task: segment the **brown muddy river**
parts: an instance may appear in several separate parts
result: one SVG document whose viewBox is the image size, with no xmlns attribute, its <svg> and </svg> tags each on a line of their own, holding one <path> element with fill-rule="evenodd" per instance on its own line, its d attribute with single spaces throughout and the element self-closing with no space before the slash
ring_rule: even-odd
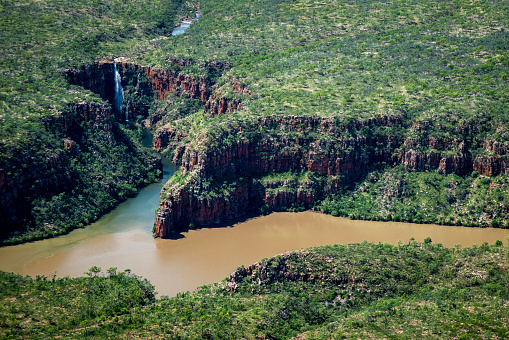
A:
<svg viewBox="0 0 509 340">
<path fill-rule="evenodd" d="M 275 213 L 234 224 L 229 227 L 204 229 L 184 233 L 183 238 L 175 240 L 152 239 L 152 231 L 161 183 L 156 183 L 144 189 L 134 198 L 127 200 L 95 223 L 83 229 L 76 230 L 65 236 L 21 245 L 0 248 L 0 270 L 30 275 L 80 276 L 92 266 L 102 267 L 104 273 L 109 267 L 116 267 L 120 270 L 130 269 L 135 273 L 149 279 L 161 295 L 173 296 L 182 291 L 191 291 L 201 285 L 220 281 L 239 266 L 248 265 L 261 259 L 287 251 L 328 244 L 360 242 L 385 242 L 396 244 L 400 241 L 405 242 L 413 237 L 420 242 L 429 236 L 435 242 L 451 247 L 458 243 L 464 246 L 486 242 L 492 244 L 509 236 L 509 230 L 487 228 L 483 229 L 387 222 L 354 221 L 311 212 L 293 213 Z M 176 169 L 165 163 L 164 183 Z"/>
</svg>

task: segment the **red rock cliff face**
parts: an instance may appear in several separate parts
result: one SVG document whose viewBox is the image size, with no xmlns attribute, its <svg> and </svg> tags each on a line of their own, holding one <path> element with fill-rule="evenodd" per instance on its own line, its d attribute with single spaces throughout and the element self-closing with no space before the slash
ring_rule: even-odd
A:
<svg viewBox="0 0 509 340">
<path fill-rule="evenodd" d="M 62 113 L 60 117 L 60 129 L 65 135 L 70 136 L 77 134 L 80 128 L 79 123 L 84 122 L 94 121 L 94 128 L 102 130 L 109 131 L 112 129 L 112 120 L 111 107 L 104 104 L 99 104 L 92 102 L 80 102 L 72 105 L 70 109 Z"/>
<path fill-rule="evenodd" d="M 199 98 L 204 104 L 208 99 L 211 92 L 207 77 L 198 78 L 168 70 L 147 66 L 143 66 L 129 62 L 121 61 L 116 63 L 119 71 L 122 75 L 126 69 L 136 71 L 147 76 L 151 82 L 152 88 L 158 95 L 159 99 L 164 99 L 171 92 L 178 96 L 187 93 L 194 98 Z M 96 93 L 111 103 L 114 96 L 114 86 L 113 61 L 103 61 L 89 64 L 77 69 L 68 69 L 64 72 L 68 81 L 72 84 L 79 85 Z"/>
<path fill-rule="evenodd" d="M 64 74 L 69 82 L 69 83 L 81 86 L 91 91 L 100 95 L 103 99 L 107 100 L 111 103 L 113 101 L 114 93 L 114 80 L 113 63 L 110 61 L 100 61 L 102 62 L 91 63 L 78 68 L 65 69 Z"/>
<path fill-rule="evenodd" d="M 152 89 L 158 94 L 159 99 L 164 99 L 171 91 L 177 96 L 183 95 L 181 93 L 187 93 L 193 98 L 199 99 L 204 103 L 207 101 L 210 95 L 211 91 L 208 78 L 204 77 L 199 78 L 180 73 L 170 70 L 166 70 L 148 66 L 142 66 L 134 63 L 124 62 L 119 62 L 117 65 L 122 73 L 121 68 L 129 68 L 133 70 L 138 71 L 148 77 L 152 85 Z"/>
<path fill-rule="evenodd" d="M 465 174 L 475 170 L 484 175 L 508 174 L 507 147 L 486 143 L 486 149 L 490 156 L 472 156 L 463 141 L 443 141 L 433 138 L 425 142 L 436 151 L 420 152 L 412 150 L 402 151 L 402 145 L 412 145 L 412 141 L 389 135 L 347 137 L 341 137 L 348 129 L 359 130 L 366 127 L 396 127 L 401 125 L 400 119 L 391 115 L 351 123 L 347 127 L 333 119 L 302 116 L 275 116 L 259 117 L 249 126 L 238 126 L 219 135 L 197 141 L 197 145 L 219 144 L 219 146 L 195 149 L 187 144 L 179 144 L 181 137 L 174 130 L 161 128 L 154 137 L 154 144 L 161 150 L 170 145 L 177 147 L 174 161 L 181 160 L 183 174 L 192 174 L 193 183 L 188 183 L 176 191 L 169 190 L 162 199 L 156 218 L 156 235 L 166 238 L 180 226 L 186 226 L 190 223 L 203 225 L 234 216 L 245 207 L 267 205 L 273 208 L 289 207 L 293 204 L 311 205 L 326 194 L 334 193 L 342 186 L 358 179 L 370 165 L 383 162 L 393 165 L 401 164 L 413 171 L 433 170 L 443 173 Z M 272 172 L 286 172 L 312 171 L 324 176 L 329 180 L 313 186 L 281 187 L 271 190 L 270 186 L 249 184 L 238 188 L 243 195 L 224 197 L 215 196 L 212 200 L 204 201 L 197 199 L 203 190 L 200 186 L 202 180 L 210 178 L 263 176 Z M 259 131 L 259 138 L 242 138 L 244 131 Z M 231 204 L 237 204 L 242 208 L 231 214 Z M 220 143 L 232 135 L 237 136 L 236 141 Z"/>
<path fill-rule="evenodd" d="M 156 217 L 155 233 L 160 237 L 169 237 L 180 226 L 188 227 L 192 223 L 198 226 L 219 222 L 228 219 L 237 218 L 244 215 L 248 209 L 250 189 L 246 186 L 239 186 L 227 195 L 211 197 L 211 198 L 196 195 L 195 188 L 189 185 L 178 188 L 167 194 L 162 195 L 161 200 L 160 207 Z"/>
<path fill-rule="evenodd" d="M 285 171 L 311 171 L 326 175 L 346 175 L 354 181 L 366 166 L 378 162 L 391 162 L 393 151 L 402 143 L 391 136 L 369 139 L 365 137 L 356 137 L 344 138 L 338 137 L 345 128 L 328 119 L 309 117 L 286 116 L 288 117 L 273 116 L 260 118 L 254 123 L 259 131 L 284 131 L 282 134 L 271 135 L 260 132 L 261 138 L 251 141 L 246 139 L 237 141 L 219 148 L 211 148 L 204 151 L 197 151 L 188 147 L 182 152 L 182 171 L 187 172 L 198 166 L 200 177 L 221 177 L 229 173 L 239 176 L 243 176 L 248 174 L 263 175 L 272 171 L 278 172 Z M 386 120 L 394 120 L 384 124 L 398 124 L 398 120 L 394 117 L 382 117 L 377 123 L 381 124 Z M 327 135 L 331 137 L 318 140 L 310 135 L 309 132 Z M 375 124 L 375 120 L 360 123 L 360 127 L 370 124 Z M 157 145 L 164 146 L 165 142 L 157 141 Z M 300 132 L 298 136 L 292 136 L 291 132 Z M 156 135 L 155 139 L 165 134 L 161 132 Z M 231 130 L 230 135 L 241 134 Z"/>
<path fill-rule="evenodd" d="M 261 117 L 253 124 L 260 133 L 260 138 L 247 139 L 241 137 L 244 127 L 225 132 L 225 136 L 210 137 L 221 140 L 233 135 L 239 136 L 239 140 L 214 147 L 197 150 L 187 145 L 179 145 L 176 149 L 175 158 L 181 158 L 183 174 L 191 174 L 192 181 L 179 188 L 171 188 L 163 195 L 156 219 L 156 234 L 161 237 L 168 237 L 180 226 L 186 226 L 190 224 L 201 225 L 216 222 L 243 214 L 247 211 L 247 207 L 266 204 L 273 208 L 290 207 L 293 203 L 310 205 L 326 193 L 334 192 L 340 185 L 357 179 L 369 165 L 377 162 L 390 161 L 394 149 L 401 143 L 391 137 L 379 137 L 371 140 L 364 137 L 348 138 L 339 137 L 346 128 L 330 119 L 292 116 Z M 204 189 L 201 185 L 203 179 L 220 178 L 227 176 L 241 177 L 262 176 L 271 172 L 310 171 L 332 178 L 328 182 L 301 184 L 296 188 L 274 183 L 278 188 L 271 188 L 271 185 L 255 182 L 238 186 L 230 195 L 215 196 L 211 199 L 205 201 L 199 198 Z M 161 129 L 154 138 L 154 144 L 162 149 L 174 138 L 178 139 L 173 130 Z M 394 117 L 381 117 L 380 119 L 360 122 L 359 127 L 371 124 L 398 124 L 399 120 Z M 324 133 L 335 138 L 317 140 L 312 133 Z M 282 132 L 271 135 L 264 133 L 270 130 Z M 197 144 L 208 145 L 205 140 Z"/>
<path fill-rule="evenodd" d="M 159 100 L 163 100 L 169 93 L 173 93 L 177 97 L 187 95 L 193 98 L 198 99 L 205 104 L 205 112 L 209 111 L 209 116 L 226 113 L 242 109 L 244 104 L 239 100 L 212 95 L 213 91 L 212 85 L 207 77 L 196 77 L 170 70 L 161 69 L 156 67 L 144 66 L 125 61 L 120 61 L 116 63 L 121 76 L 127 70 L 135 71 L 147 76 L 151 83 L 153 89 L 157 95 Z M 73 84 L 79 85 L 96 93 L 105 99 L 112 103 L 114 95 L 113 88 L 114 79 L 113 70 L 113 61 L 102 61 L 89 64 L 77 69 L 68 69 L 64 72 L 69 82 Z M 237 79 L 230 78 L 230 86 L 234 92 L 248 96 L 251 96 L 251 91 L 245 88 Z M 193 62 L 189 60 L 179 59 L 172 58 L 169 62 L 182 66 L 186 66 Z M 213 67 L 218 71 L 223 71 L 227 66 L 219 62 L 210 62 L 209 67 Z"/>
</svg>

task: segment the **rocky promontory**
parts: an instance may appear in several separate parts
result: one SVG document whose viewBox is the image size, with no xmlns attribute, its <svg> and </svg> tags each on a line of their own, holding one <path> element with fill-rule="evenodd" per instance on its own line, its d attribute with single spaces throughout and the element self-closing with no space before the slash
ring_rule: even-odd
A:
<svg viewBox="0 0 509 340">
<path fill-rule="evenodd" d="M 190 225 L 204 225 L 230 219 L 246 213 L 248 208 L 266 206 L 271 209 L 294 206 L 312 207 L 313 203 L 335 193 L 339 188 L 348 187 L 364 176 L 371 167 L 383 164 L 394 166 L 400 165 L 411 171 L 434 171 L 445 174 L 454 173 L 462 176 L 476 170 L 480 174 L 490 176 L 509 173 L 505 148 L 488 142 L 483 143 L 485 152 L 474 156 L 463 141 L 458 140 L 446 143 L 434 138 L 424 142 L 435 148 L 404 149 L 416 141 L 406 140 L 404 133 L 392 134 L 398 128 L 405 128 L 402 118 L 394 116 L 382 116 L 371 119 L 345 122 L 331 118 L 307 116 L 287 116 L 273 115 L 225 122 L 216 132 L 211 130 L 196 136 L 192 143 L 182 141 L 184 137 L 170 127 L 162 127 L 155 133 L 154 144 L 160 151 L 169 146 L 175 149 L 174 161 L 181 165 L 181 181 L 170 181 L 163 190 L 156 220 L 156 236 L 167 237 L 180 228 Z M 289 173 L 295 178 L 289 181 L 274 179 L 279 173 Z M 367 129 L 379 131 L 368 136 L 364 133 Z M 312 174 L 305 179 L 296 179 L 300 174 Z"/>
<path fill-rule="evenodd" d="M 203 106 L 207 118 L 234 113 L 235 118 L 223 120 L 216 126 L 209 126 L 198 134 L 191 134 L 171 123 L 165 125 L 160 122 L 165 113 L 157 111 L 147 123 L 149 127 L 159 126 L 154 134 L 153 147 L 159 152 L 170 148 L 174 163 L 181 165 L 181 178 L 170 180 L 163 190 L 156 220 L 155 235 L 166 238 L 180 228 L 205 225 L 239 217 L 251 209 L 264 206 L 276 210 L 293 206 L 308 207 L 343 188 L 351 186 L 365 175 L 372 167 L 381 165 L 400 166 L 410 171 L 434 171 L 441 174 L 455 174 L 463 176 L 473 171 L 486 176 L 509 174 L 508 147 L 488 140 L 454 139 L 427 136 L 433 128 L 428 121 L 411 122 L 404 115 L 380 115 L 362 119 L 348 119 L 307 115 L 239 115 L 246 107 L 244 102 L 254 94 L 231 75 L 219 86 L 211 75 L 224 72 L 229 65 L 216 62 L 209 62 L 199 66 L 208 70 L 210 76 L 191 76 L 180 69 L 196 63 L 190 59 L 169 58 L 167 69 L 139 65 L 122 59 L 116 63 L 123 83 L 140 74 L 146 77 L 157 100 L 164 100 L 169 95 L 197 99 Z M 88 88 L 110 100 L 112 95 L 102 83 L 112 81 L 113 60 L 89 65 L 66 73 L 70 81 Z M 477 128 L 467 124 L 461 128 L 466 137 Z M 279 180 L 273 176 L 287 172 L 292 180 Z M 230 90 L 234 96 L 224 96 Z M 409 130 L 419 137 L 410 136 Z M 307 179 L 298 178 L 305 173 Z"/>
</svg>

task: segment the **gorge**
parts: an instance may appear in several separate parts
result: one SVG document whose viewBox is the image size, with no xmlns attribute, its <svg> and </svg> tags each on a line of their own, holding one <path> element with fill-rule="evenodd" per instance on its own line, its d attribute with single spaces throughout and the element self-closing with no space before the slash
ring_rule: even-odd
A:
<svg viewBox="0 0 509 340">
<path fill-rule="evenodd" d="M 334 194 L 343 187 L 350 187 L 368 173 L 370 169 L 384 164 L 394 167 L 400 166 L 409 171 L 434 171 L 440 174 L 455 174 L 464 176 L 473 172 L 485 176 L 505 175 L 509 173 L 506 144 L 477 139 L 469 141 L 458 139 L 445 140 L 440 138 L 410 138 L 407 131 L 424 131 L 427 122 L 417 124 L 409 121 L 403 116 L 381 116 L 357 120 L 309 116 L 251 116 L 235 115 L 222 123 L 220 129 L 209 129 L 204 133 L 190 137 L 171 122 L 161 122 L 162 117 L 155 114 L 142 122 L 148 127 L 156 128 L 152 146 L 158 151 L 169 149 L 175 163 L 180 166 L 182 177 L 175 183 L 169 182 L 163 190 L 161 203 L 157 214 L 155 232 L 158 237 L 169 237 L 175 232 L 190 225 L 203 226 L 241 217 L 250 209 L 265 206 L 274 211 L 294 206 L 313 207 L 314 203 Z M 251 96 L 251 92 L 233 78 L 224 84 L 236 94 L 235 100 L 220 96 L 211 76 L 228 68 L 225 64 L 217 61 L 199 65 L 209 75 L 198 78 L 180 72 L 163 70 L 122 61 L 118 64 L 126 82 L 128 77 L 137 74 L 144 74 L 160 101 L 170 94 L 175 97 L 192 98 L 202 103 L 204 112 L 211 118 L 241 112 L 243 105 L 240 98 Z M 65 71 L 69 80 L 108 98 L 107 92 L 101 79 L 108 79 L 112 62 L 99 62 L 80 69 Z M 178 68 L 192 65 L 194 61 L 175 58 L 166 61 Z M 289 174 L 289 179 L 272 179 L 265 177 L 275 173 Z M 475 126 L 463 126 L 464 131 L 475 130 Z M 491 226 L 489 219 L 479 226 Z M 220 193 L 217 185 L 224 186 Z"/>
<path fill-rule="evenodd" d="M 310 212 L 298 213 L 274 213 L 268 216 L 252 218 L 240 223 L 222 223 L 226 228 L 206 228 L 229 219 L 240 219 L 253 207 L 267 206 L 274 210 L 302 203 L 309 208 L 318 200 L 359 179 L 364 170 L 375 164 L 384 162 L 393 166 L 400 164 L 411 171 L 432 170 L 439 172 L 465 174 L 475 170 L 482 175 L 497 175 L 506 171 L 505 149 L 497 144 L 485 145 L 496 154 L 487 161 L 480 156 L 472 157 L 465 145 L 457 146 L 457 153 L 450 155 L 447 143 L 436 140 L 427 141 L 438 151 L 432 153 L 400 152 L 401 146 L 417 142 L 384 133 L 373 137 L 343 137 L 345 133 L 367 129 L 392 129 L 402 126 L 401 118 L 391 116 L 345 123 L 330 118 L 274 115 L 247 120 L 230 121 L 219 135 L 204 136 L 213 146 L 202 151 L 189 148 L 190 143 L 181 143 L 184 136 L 164 125 L 158 128 L 155 135 L 145 133 L 143 146 L 162 151 L 171 144 L 175 149 L 173 161 L 180 165 L 180 169 L 164 159 L 162 183 L 151 185 L 91 226 L 57 239 L 1 249 L 0 258 L 6 259 L 0 269 L 32 275 L 50 274 L 79 276 L 92 266 L 128 268 L 150 279 L 161 295 L 173 295 L 222 278 L 225 272 L 230 272 L 241 265 L 248 265 L 260 258 L 291 250 L 332 243 L 373 242 L 405 243 L 413 237 L 420 241 L 428 237 L 447 246 L 492 243 L 507 236 L 507 230 L 488 228 L 467 228 L 387 222 L 354 221 Z M 162 93 L 194 97 L 205 105 L 214 94 L 206 78 L 200 79 L 123 62 L 102 62 L 77 70 L 66 70 L 68 79 L 108 98 L 121 113 L 118 89 L 134 80 L 139 91 L 140 74 L 146 76 L 155 95 Z M 231 175 L 247 178 L 231 188 L 229 192 L 210 198 L 200 198 L 201 192 L 210 190 L 203 182 L 210 178 L 222 178 Z M 199 179 L 179 189 L 163 187 L 173 172 L 182 175 L 191 174 Z M 205 229 L 178 234 L 192 223 Z M 269 174 L 302 173 L 297 179 L 292 176 L 278 178 Z M 216 114 L 227 115 L 234 112 L 219 105 Z M 170 240 L 152 239 L 152 227 L 155 223 L 156 236 L 174 238 Z M 250 94 L 233 81 L 229 85 L 245 95 Z M 151 213 L 158 203 L 161 189 L 163 193 L 157 215 Z M 483 171 L 482 162 L 491 164 L 490 170 Z M 260 130 L 258 137 L 254 132 L 247 138 L 245 133 Z M 241 140 L 230 141 L 227 136 L 235 136 Z M 144 125 L 151 126 L 151 121 L 145 117 Z M 267 137 L 262 131 L 272 131 Z"/>
<path fill-rule="evenodd" d="M 111 267 L 117 267 L 119 271 L 127 269 L 150 280 L 160 295 L 174 296 L 182 292 L 195 290 L 199 286 L 219 281 L 240 266 L 248 266 L 261 259 L 292 250 L 335 243 L 385 242 L 395 245 L 400 241 L 406 243 L 412 238 L 420 242 L 429 237 L 435 242 L 450 248 L 459 243 L 465 247 L 486 242 L 492 244 L 509 236 L 508 230 L 491 228 L 470 228 L 390 222 L 355 221 L 311 212 L 289 213 L 276 213 L 226 225 L 221 228 L 205 228 L 186 232 L 176 239 L 153 239 L 154 207 L 158 205 L 161 183 L 155 183 L 141 190 L 135 198 L 131 198 L 93 224 L 59 237 L 25 244 L 0 248 L 0 270 L 33 276 L 44 275 L 62 277 L 67 276 L 74 277 L 81 276 L 93 266 L 101 267 L 104 271 Z M 172 173 L 164 171 L 163 181 Z"/>
<path fill-rule="evenodd" d="M 500 0 L 388 0 L 242 0 L 232 1 L 58 0 L 27 1 L 5 0 L 0 4 L 0 323 L 0 338 L 253 339 L 440 338 L 509 339 L 509 100 L 509 2 Z"/>
</svg>

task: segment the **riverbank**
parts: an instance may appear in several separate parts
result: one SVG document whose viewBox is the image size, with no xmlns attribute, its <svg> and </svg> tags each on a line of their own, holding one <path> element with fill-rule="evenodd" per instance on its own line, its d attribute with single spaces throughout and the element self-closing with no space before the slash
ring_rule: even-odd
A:
<svg viewBox="0 0 509 340">
<path fill-rule="evenodd" d="M 190 338 L 272 339 L 356 338 L 384 338 L 404 335 L 410 338 L 453 338 L 459 335 L 469 338 L 506 338 L 509 334 L 508 318 L 509 288 L 508 246 L 499 241 L 492 245 L 446 248 L 427 239 L 422 243 L 412 241 L 396 245 L 363 243 L 320 247 L 288 252 L 239 268 L 221 282 L 203 286 L 193 294 L 183 293 L 171 298 L 155 299 L 153 286 L 130 271 L 92 267 L 87 271 L 87 278 L 29 278 L 0 272 L 1 281 L 0 336 L 8 338 L 49 336 L 71 338 L 95 337 L 104 338 L 180 338 L 184 335 Z"/>
<path fill-rule="evenodd" d="M 0 249 L 0 269 L 31 276 L 44 275 L 50 276 L 56 272 L 59 277 L 67 276 L 75 277 L 80 276 L 92 266 L 98 266 L 103 268 L 116 267 L 120 270 L 128 269 L 150 280 L 160 295 L 175 296 L 178 292 L 191 291 L 202 285 L 221 280 L 225 274 L 242 265 L 247 266 L 261 259 L 285 252 L 315 246 L 334 244 L 360 243 L 364 241 L 397 245 L 399 241 L 406 243 L 413 238 L 420 242 L 429 237 L 436 243 L 449 247 L 459 244 L 466 247 L 486 242 L 490 244 L 509 236 L 509 230 L 490 228 L 469 228 L 389 222 L 356 221 L 312 212 L 290 213 L 274 213 L 218 228 L 205 228 L 182 233 L 178 240 L 152 239 L 152 229 L 154 221 L 151 205 L 157 203 L 161 184 L 153 184 L 139 192 L 137 197 L 130 199 L 92 225 L 57 238 Z"/>
</svg>

